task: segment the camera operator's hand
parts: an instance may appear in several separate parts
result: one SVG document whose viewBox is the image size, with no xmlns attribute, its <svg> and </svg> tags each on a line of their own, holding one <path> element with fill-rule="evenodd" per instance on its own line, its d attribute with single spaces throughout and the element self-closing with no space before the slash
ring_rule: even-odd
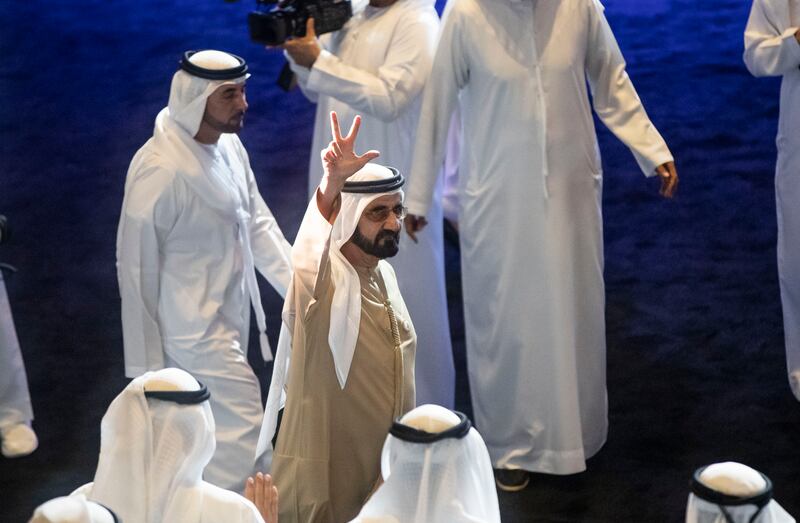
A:
<svg viewBox="0 0 800 523">
<path fill-rule="evenodd" d="M 321 52 L 321 48 L 318 42 L 314 27 L 314 18 L 308 18 L 306 26 L 306 35 L 303 37 L 295 37 L 288 40 L 281 46 L 290 56 L 295 63 L 303 67 L 311 68 Z"/>
</svg>

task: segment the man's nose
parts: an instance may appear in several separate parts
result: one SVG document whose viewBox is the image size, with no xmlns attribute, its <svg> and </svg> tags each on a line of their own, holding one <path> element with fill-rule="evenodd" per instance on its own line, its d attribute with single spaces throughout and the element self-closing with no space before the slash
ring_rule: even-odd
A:
<svg viewBox="0 0 800 523">
<path fill-rule="evenodd" d="M 249 106 L 244 95 L 242 95 L 239 99 L 239 109 L 243 112 L 247 110 Z"/>
<path fill-rule="evenodd" d="M 402 220 L 399 219 L 396 214 L 390 212 L 390 215 L 386 221 L 385 228 L 396 232 L 400 231 L 402 227 Z"/>
</svg>

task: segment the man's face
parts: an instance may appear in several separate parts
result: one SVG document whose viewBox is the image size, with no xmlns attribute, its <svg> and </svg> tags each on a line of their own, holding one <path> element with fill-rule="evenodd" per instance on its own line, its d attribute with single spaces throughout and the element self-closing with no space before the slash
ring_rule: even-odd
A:
<svg viewBox="0 0 800 523">
<path fill-rule="evenodd" d="M 380 197 L 372 201 L 363 212 L 360 218 L 355 231 L 350 241 L 366 253 L 381 259 L 395 256 L 398 252 L 401 227 L 404 210 L 402 206 L 402 199 L 400 194 L 393 194 Z"/>
<path fill-rule="evenodd" d="M 237 133 L 243 126 L 244 115 L 248 107 L 245 94 L 245 83 L 222 85 L 208 97 L 203 118 L 203 122 L 213 129 L 221 133 Z"/>
</svg>

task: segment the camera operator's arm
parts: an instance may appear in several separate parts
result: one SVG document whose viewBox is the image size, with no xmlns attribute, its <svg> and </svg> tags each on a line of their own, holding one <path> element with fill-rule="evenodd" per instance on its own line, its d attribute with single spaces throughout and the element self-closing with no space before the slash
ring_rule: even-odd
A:
<svg viewBox="0 0 800 523">
<path fill-rule="evenodd" d="M 379 35 L 379 37 L 391 38 L 385 60 L 376 70 L 370 71 L 348 65 L 335 55 L 319 46 L 317 55 L 310 63 L 310 70 L 304 89 L 330 96 L 351 106 L 356 110 L 386 121 L 395 120 L 422 90 L 430 72 L 438 28 L 438 19 L 432 8 L 429 13 L 408 12 L 402 14 L 395 30 L 389 35 Z M 290 41 L 284 46 L 297 64 L 308 64 L 314 50 L 302 44 L 295 47 Z"/>
<path fill-rule="evenodd" d="M 755 76 L 773 76 L 782 75 L 797 68 L 800 64 L 800 29 L 796 27 L 790 27 L 791 19 L 789 11 L 789 2 L 785 1 L 781 3 L 757 0 L 753 4 L 744 35 L 744 41 L 745 49 L 743 58 L 748 70 Z"/>
</svg>

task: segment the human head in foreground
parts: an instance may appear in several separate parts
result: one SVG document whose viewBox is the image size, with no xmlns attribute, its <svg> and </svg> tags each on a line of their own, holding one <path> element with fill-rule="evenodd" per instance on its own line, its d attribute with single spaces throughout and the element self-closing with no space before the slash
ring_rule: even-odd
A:
<svg viewBox="0 0 800 523">
<path fill-rule="evenodd" d="M 120 523 L 120 519 L 109 509 L 97 503 L 87 500 L 83 495 L 74 495 L 55 498 L 46 502 L 35 509 L 34 514 L 28 523 Z"/>
<path fill-rule="evenodd" d="M 240 495 L 209 484 L 202 479 L 203 471 L 215 451 L 215 424 L 208 400 L 210 396 L 208 389 L 185 371 L 173 367 L 145 374 L 133 380 L 112 402 L 101 423 L 101 450 L 94 482 L 88 490 L 88 498 L 110 508 L 125 522 L 155 523 L 159 522 L 184 523 L 215 522 L 236 523 L 263 522 L 255 506 Z"/>
<path fill-rule="evenodd" d="M 772 484 L 767 476 L 743 464 L 734 462 L 723 462 L 696 469 L 691 482 L 691 493 L 688 500 L 686 515 L 686 523 L 794 523 L 795 521 L 772 497 Z"/>
<path fill-rule="evenodd" d="M 463 414 L 435 405 L 418 406 L 393 424 L 383 448 L 381 466 L 384 483 L 368 501 L 354 521 L 359 523 L 372 522 L 425 523 L 500 522 L 500 517 L 490 458 L 482 438 Z"/>
</svg>

